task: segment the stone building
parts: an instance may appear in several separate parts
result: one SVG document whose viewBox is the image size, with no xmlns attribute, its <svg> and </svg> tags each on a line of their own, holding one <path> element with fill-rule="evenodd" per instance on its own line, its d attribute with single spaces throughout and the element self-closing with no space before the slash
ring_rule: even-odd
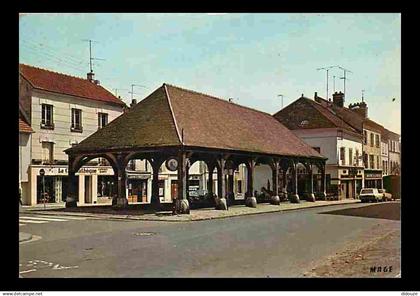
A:
<svg viewBox="0 0 420 296">
<path fill-rule="evenodd" d="M 93 73 L 88 73 L 87 80 L 22 64 L 19 68 L 19 102 L 21 117 L 19 123 L 23 122 L 31 128 L 31 134 L 23 136 L 20 130 L 21 140 L 22 158 L 20 162 L 20 185 L 23 195 L 23 204 L 31 205 L 44 202 L 62 202 L 66 199 L 67 191 L 67 172 L 68 160 L 64 150 L 78 143 L 122 114 L 125 104 L 100 85 L 98 81 L 93 79 Z M 106 161 L 99 159 L 88 164 L 77 173 L 79 180 L 79 195 L 84 197 L 80 202 L 95 203 L 97 198 L 97 193 L 102 190 L 106 194 L 112 194 L 113 171 Z M 106 189 L 99 186 L 97 182 L 105 182 Z M 44 178 L 40 175 L 44 172 Z"/>
</svg>

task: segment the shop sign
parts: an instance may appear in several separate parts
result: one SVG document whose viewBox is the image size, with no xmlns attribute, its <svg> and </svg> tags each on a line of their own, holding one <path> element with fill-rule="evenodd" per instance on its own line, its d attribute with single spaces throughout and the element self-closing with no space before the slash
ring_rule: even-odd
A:
<svg viewBox="0 0 420 296">
<path fill-rule="evenodd" d="M 128 179 L 149 179 L 150 177 L 150 175 L 148 174 L 130 174 L 126 177 L 128 177 Z"/>
<path fill-rule="evenodd" d="M 370 179 L 382 179 L 382 174 L 380 173 L 365 173 L 365 178 Z"/>
<path fill-rule="evenodd" d="M 339 184 L 339 180 L 331 180 L 330 183 L 332 185 L 338 185 Z"/>
<path fill-rule="evenodd" d="M 45 168 L 40 168 L 37 173 L 38 175 L 43 176 L 43 175 L 48 176 L 64 175 L 65 177 L 67 174 L 67 168 L 63 167 L 64 168 L 54 167 L 43 167 Z"/>
<path fill-rule="evenodd" d="M 114 175 L 112 168 L 95 168 L 83 167 L 79 169 L 78 174 L 91 175 L 95 174 L 100 175 Z"/>
</svg>

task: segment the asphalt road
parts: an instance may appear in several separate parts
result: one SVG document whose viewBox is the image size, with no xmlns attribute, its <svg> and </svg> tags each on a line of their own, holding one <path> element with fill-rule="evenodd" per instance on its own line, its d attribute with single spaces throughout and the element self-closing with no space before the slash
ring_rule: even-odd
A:
<svg viewBox="0 0 420 296">
<path fill-rule="evenodd" d="M 80 220 L 71 220 L 64 217 L 55 218 L 62 221 L 49 221 L 42 223 L 28 223 L 21 222 L 20 231 L 33 234 L 36 240 L 20 244 L 19 250 L 20 275 L 24 277 L 296 277 L 301 276 L 311 263 L 315 262 L 366 236 L 372 228 L 385 226 L 399 228 L 401 222 L 392 220 L 333 214 L 324 214 L 328 211 L 377 205 L 352 204 L 317 208 L 204 221 L 186 222 L 117 221 L 84 219 Z M 24 218 L 28 221 L 46 221 L 30 213 L 23 216 L 33 215 L 36 219 Z"/>
</svg>

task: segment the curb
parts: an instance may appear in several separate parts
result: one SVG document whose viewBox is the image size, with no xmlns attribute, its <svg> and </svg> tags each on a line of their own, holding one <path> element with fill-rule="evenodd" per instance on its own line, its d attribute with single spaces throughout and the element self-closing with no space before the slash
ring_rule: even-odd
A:
<svg viewBox="0 0 420 296">
<path fill-rule="evenodd" d="M 32 238 L 32 234 L 21 232 L 19 232 L 19 243 L 31 240 Z"/>
<path fill-rule="evenodd" d="M 138 221 L 166 222 L 190 222 L 210 220 L 219 219 L 231 218 L 241 216 L 262 214 L 283 212 L 301 210 L 323 207 L 356 204 L 361 204 L 360 200 L 355 200 L 352 202 L 345 203 L 325 204 L 314 204 L 310 206 L 301 208 L 281 209 L 281 208 L 273 210 L 267 211 L 257 212 L 241 213 L 234 215 L 211 217 L 197 218 L 193 218 L 182 220 L 165 219 L 151 218 L 135 217 L 125 216 L 113 216 L 105 214 L 92 214 L 60 212 L 59 213 L 55 212 L 45 213 L 45 211 L 30 211 L 33 213 L 38 214 L 55 216 L 58 215 L 70 216 L 81 217 L 94 218 L 119 221 L 123 220 Z"/>
</svg>

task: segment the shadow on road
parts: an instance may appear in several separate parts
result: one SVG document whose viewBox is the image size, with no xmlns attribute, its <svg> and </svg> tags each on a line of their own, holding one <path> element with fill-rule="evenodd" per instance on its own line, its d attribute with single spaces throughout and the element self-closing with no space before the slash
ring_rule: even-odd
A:
<svg viewBox="0 0 420 296">
<path fill-rule="evenodd" d="M 391 203 L 384 203 L 371 205 L 367 205 L 363 207 L 354 208 L 324 212 L 320 213 L 321 214 L 343 215 L 348 216 L 355 216 L 369 218 L 375 218 L 393 220 L 400 220 L 400 202 L 393 202 Z"/>
</svg>

